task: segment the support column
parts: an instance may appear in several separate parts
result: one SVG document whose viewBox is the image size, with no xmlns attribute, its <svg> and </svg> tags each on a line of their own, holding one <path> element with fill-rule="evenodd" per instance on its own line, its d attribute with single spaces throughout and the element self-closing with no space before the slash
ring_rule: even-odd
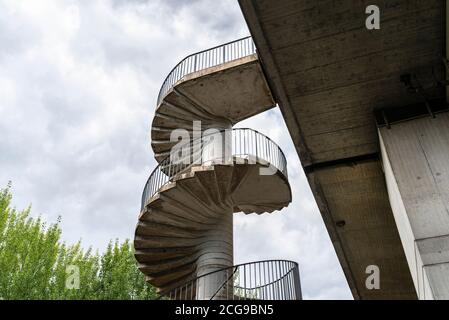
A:
<svg viewBox="0 0 449 320">
<path fill-rule="evenodd" d="M 224 268 L 233 267 L 233 213 L 231 208 L 228 212 L 224 212 L 217 220 L 214 226 L 206 232 L 197 262 L 197 276 L 207 275 L 198 280 L 196 286 L 196 300 L 208 300 L 213 297 L 214 300 L 229 299 L 232 293 L 232 279 L 226 283 L 231 274 L 231 268 L 222 272 L 218 272 L 208 275 L 210 273 Z"/>
<path fill-rule="evenodd" d="M 215 299 L 213 300 L 227 299 L 233 293 L 232 282 L 232 278 L 228 284 L 228 280 L 233 264 L 233 208 L 222 208 L 222 212 L 218 213 L 217 219 L 214 224 L 204 235 L 197 263 L 197 276 L 202 278 L 199 278 L 196 284 L 196 300 L 204 300 Z M 228 123 L 222 125 L 220 128 L 208 129 L 202 132 L 201 154 L 201 164 L 204 166 L 212 165 L 229 164 L 232 159 L 232 125 Z M 214 272 L 224 268 L 229 268 L 221 272 Z M 217 183 L 216 181 L 211 181 L 211 185 Z"/>
<path fill-rule="evenodd" d="M 202 144 L 202 161 L 203 165 L 224 164 L 230 164 L 232 160 L 232 125 L 228 124 L 220 128 L 214 129 L 209 129 L 204 131 L 203 135 Z"/>
<path fill-rule="evenodd" d="M 449 299 L 449 113 L 442 113 L 433 118 L 429 117 L 411 120 L 392 125 L 390 129 L 384 127 L 379 129 L 379 133 L 382 157 L 387 186 L 390 202 L 417 293 L 420 299 Z"/>
</svg>

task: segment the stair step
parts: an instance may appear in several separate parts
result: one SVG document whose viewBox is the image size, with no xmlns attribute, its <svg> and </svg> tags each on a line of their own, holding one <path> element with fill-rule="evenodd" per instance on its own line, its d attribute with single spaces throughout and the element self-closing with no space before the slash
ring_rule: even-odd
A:
<svg viewBox="0 0 449 320">
<path fill-rule="evenodd" d="M 195 246 L 201 243 L 201 239 L 195 239 L 183 237 L 174 237 L 152 236 L 137 234 L 134 242 L 136 249 L 147 248 L 179 248 L 190 247 Z"/>
<path fill-rule="evenodd" d="M 195 272 L 196 268 L 195 264 L 189 264 L 177 268 L 173 268 L 171 273 L 167 273 L 157 274 L 153 276 L 147 274 L 147 279 L 155 286 L 160 288 L 164 286 L 176 283 L 183 283 L 184 279 Z M 146 266 L 142 266 L 142 269 L 138 268 L 144 271 Z"/>
<path fill-rule="evenodd" d="M 187 256 L 164 260 L 157 263 L 151 263 L 153 261 L 149 261 L 150 263 L 146 263 L 145 256 L 141 256 L 141 261 L 139 264 L 139 268 L 145 270 L 146 274 L 154 276 L 161 275 L 165 273 L 170 273 L 173 268 L 177 268 L 185 266 L 191 264 L 195 262 L 197 258 L 197 254 L 192 254 Z"/>
<path fill-rule="evenodd" d="M 163 224 L 167 224 L 175 227 L 184 228 L 187 230 L 198 230 L 196 231 L 208 230 L 212 224 L 208 224 L 198 223 L 194 221 L 182 216 L 176 215 L 172 212 L 168 212 L 160 209 L 155 209 L 151 208 L 153 209 L 149 209 L 148 213 L 142 216 L 141 221 L 144 221 L 150 223 Z"/>
<path fill-rule="evenodd" d="M 192 247 L 174 248 L 155 248 L 149 247 L 137 248 L 135 243 L 135 254 L 136 258 L 139 262 L 146 263 L 150 264 L 151 263 L 157 264 L 167 260 L 178 258 L 182 258 L 193 254 L 197 252 L 197 248 L 193 246 Z"/>
<path fill-rule="evenodd" d="M 137 224 L 136 232 L 143 236 L 149 236 L 153 235 L 157 233 L 160 237 L 176 237 L 191 238 L 193 239 L 198 237 L 199 232 L 195 231 L 191 229 L 186 229 L 182 227 L 177 227 L 166 224 L 154 223 L 155 222 L 150 223 L 143 221 L 139 221 L 138 226 Z"/>
</svg>

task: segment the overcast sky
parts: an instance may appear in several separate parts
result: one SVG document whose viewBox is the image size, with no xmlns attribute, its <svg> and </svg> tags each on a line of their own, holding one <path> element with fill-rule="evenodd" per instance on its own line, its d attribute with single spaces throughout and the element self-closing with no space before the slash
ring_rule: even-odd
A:
<svg viewBox="0 0 449 320">
<path fill-rule="evenodd" d="M 38 1 L 0 0 L 0 188 L 12 180 L 15 205 L 20 209 L 32 204 L 33 216 L 41 215 L 49 222 L 55 222 L 58 216 L 62 217 L 63 238 L 71 244 L 81 238 L 84 245 L 103 250 L 111 238 L 132 239 L 139 211 L 141 193 L 146 180 L 156 164 L 150 146 L 149 130 L 155 107 L 157 94 L 166 75 L 184 56 L 249 34 L 237 1 L 126 0 L 69 1 Z M 235 215 L 235 263 L 272 258 L 289 259 L 299 262 L 304 298 L 309 299 L 352 299 L 350 292 L 279 110 L 274 109 L 238 124 L 256 129 L 271 137 L 284 151 L 287 157 L 289 177 L 294 200 L 288 208 L 270 215 L 254 216 Z"/>
</svg>

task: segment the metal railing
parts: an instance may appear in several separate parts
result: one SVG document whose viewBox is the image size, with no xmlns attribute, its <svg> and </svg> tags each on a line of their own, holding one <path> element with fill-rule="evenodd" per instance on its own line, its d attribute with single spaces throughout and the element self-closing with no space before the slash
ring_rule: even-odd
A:
<svg viewBox="0 0 449 320">
<path fill-rule="evenodd" d="M 161 295 L 173 300 L 197 300 L 202 299 L 217 300 L 302 300 L 298 263 L 286 260 L 267 260 L 242 264 L 222 269 L 200 276 L 189 281 L 183 285 Z M 207 285 L 216 284 L 216 286 L 212 289 Z"/>
<path fill-rule="evenodd" d="M 256 47 L 251 37 L 246 37 L 241 39 L 237 40 L 221 45 L 212 48 L 190 55 L 185 58 L 175 66 L 165 79 L 158 95 L 157 105 L 159 106 L 163 98 L 175 84 L 185 76 L 191 73 L 202 70 L 228 62 L 242 58 L 256 53 Z"/>
<path fill-rule="evenodd" d="M 213 159 L 208 155 L 205 154 L 205 148 L 211 140 L 209 137 L 217 134 L 203 135 L 203 137 L 186 143 L 182 149 L 186 152 L 187 156 L 177 158 L 173 157 L 174 151 L 158 164 L 149 177 L 146 183 L 142 194 L 141 205 L 141 210 L 143 210 L 146 204 L 163 186 L 171 181 L 178 175 L 183 173 L 192 166 L 202 165 L 206 163 L 220 164 L 220 163 L 232 165 L 240 163 L 258 163 L 271 166 L 275 169 L 280 171 L 286 178 L 288 178 L 286 157 L 280 147 L 268 137 L 261 133 L 255 130 L 247 128 L 235 128 L 237 129 L 216 131 L 220 134 L 223 134 L 226 140 L 223 145 L 227 145 L 231 152 L 231 158 L 229 162 L 224 159 Z M 231 146 L 228 144 L 231 139 Z"/>
</svg>

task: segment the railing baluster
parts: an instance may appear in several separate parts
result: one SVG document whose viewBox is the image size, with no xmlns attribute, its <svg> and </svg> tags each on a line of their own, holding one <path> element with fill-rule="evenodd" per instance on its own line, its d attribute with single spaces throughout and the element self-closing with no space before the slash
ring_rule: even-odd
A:
<svg viewBox="0 0 449 320">
<path fill-rule="evenodd" d="M 287 278 L 288 274 L 286 272 L 285 266 L 283 261 L 281 264 L 283 272 L 281 284 L 282 300 L 288 300 L 288 295 L 287 282 Z"/>
<path fill-rule="evenodd" d="M 225 279 L 226 283 L 225 281 L 226 289 L 226 299 L 229 300 L 229 277 L 228 273 L 229 269 L 226 269 L 226 281 Z"/>
<path fill-rule="evenodd" d="M 247 298 L 247 294 L 246 289 L 247 288 L 246 281 L 246 265 L 244 265 L 244 287 L 243 285 L 244 289 L 244 295 L 245 299 Z"/>
<path fill-rule="evenodd" d="M 244 154 L 246 155 L 248 153 L 246 149 L 246 130 L 244 129 L 243 128 L 244 132 L 243 130 L 244 136 Z"/>
<path fill-rule="evenodd" d="M 281 300 L 281 293 L 282 295 L 281 286 L 281 282 L 283 281 L 278 281 L 277 283 L 278 299 Z M 277 261 L 276 264 L 276 268 L 278 273 L 277 276 L 280 279 L 282 279 L 282 277 L 280 269 L 280 261 Z"/>
<path fill-rule="evenodd" d="M 252 289 L 252 280 L 251 273 L 252 269 L 251 266 L 253 265 L 247 265 L 249 266 L 248 270 L 249 268 L 249 282 L 248 287 L 250 291 L 250 295 L 252 299 L 251 293 L 252 295 L 251 287 Z"/>
</svg>

